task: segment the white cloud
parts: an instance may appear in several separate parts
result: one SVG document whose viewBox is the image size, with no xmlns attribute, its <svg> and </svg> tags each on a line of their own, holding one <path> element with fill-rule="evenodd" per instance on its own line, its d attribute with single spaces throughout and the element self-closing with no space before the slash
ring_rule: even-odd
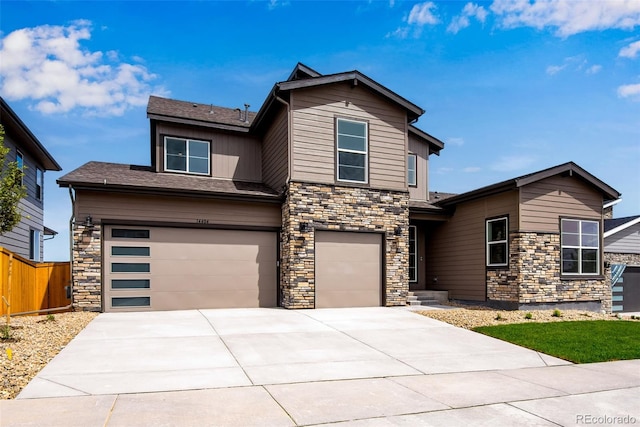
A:
<svg viewBox="0 0 640 427">
<path fill-rule="evenodd" d="M 602 66 L 598 64 L 594 65 L 590 66 L 592 67 L 587 68 L 586 73 L 589 74 L 595 74 L 599 73 L 602 69 Z"/>
<path fill-rule="evenodd" d="M 504 156 L 500 158 L 490 166 L 491 170 L 503 172 L 508 172 L 520 170 L 524 170 L 528 168 L 536 161 L 536 157 L 529 155 L 525 155 L 519 156 L 515 155 L 513 156 Z"/>
<path fill-rule="evenodd" d="M 549 75 L 554 75 L 563 70 L 568 66 L 565 64 L 560 66 L 558 65 L 551 65 L 546 68 L 546 73 Z"/>
<path fill-rule="evenodd" d="M 640 40 L 639 40 L 629 44 L 629 45 L 622 48 L 619 53 L 618 57 L 635 58 L 638 54 L 639 51 L 640 53 Z"/>
<path fill-rule="evenodd" d="M 474 17 L 482 23 L 484 23 L 488 14 L 487 10 L 483 6 L 479 6 L 475 4 L 471 3 L 467 3 L 463 9 L 462 14 L 454 17 L 451 22 L 447 28 L 447 31 L 455 34 L 470 25 L 470 18 Z"/>
<path fill-rule="evenodd" d="M 433 25 L 437 24 L 439 21 L 432 11 L 432 9 L 436 9 L 436 5 L 432 2 L 427 2 L 414 5 L 410 12 L 407 22 L 411 25 L 413 24 L 421 26 L 428 24 Z"/>
<path fill-rule="evenodd" d="M 636 100 L 640 100 L 640 83 L 636 84 L 630 84 L 619 86 L 617 90 L 618 96 L 622 98 L 631 98 Z"/>
<path fill-rule="evenodd" d="M 460 137 L 452 137 L 447 139 L 446 143 L 450 145 L 461 146 L 464 144 L 464 139 Z"/>
<path fill-rule="evenodd" d="M 473 173 L 478 172 L 482 170 L 480 167 L 467 167 L 463 169 L 463 172 L 468 173 Z"/>
<path fill-rule="evenodd" d="M 143 66 L 119 62 L 117 52 L 109 51 L 104 54 L 100 51 L 92 52 L 81 46 L 81 42 L 91 38 L 91 23 L 83 20 L 74 22 L 67 26 L 52 26 L 46 25 L 14 31 L 2 39 L 0 47 L 0 90 L 6 98 L 13 100 L 28 99 L 34 101 L 33 108 L 45 114 L 64 113 L 76 109 L 80 109 L 89 114 L 107 115 L 122 115 L 128 108 L 146 105 L 150 93 L 167 94 L 163 88 L 152 88 L 150 84 L 156 77 Z"/>
<path fill-rule="evenodd" d="M 505 28 L 530 27 L 541 29 L 548 27 L 556 28 L 556 34 L 561 37 L 565 37 L 587 31 L 610 29 L 612 28 L 630 30 L 640 24 L 640 0 L 613 0 L 591 1 L 561 0 L 537 0 L 533 2 L 526 0 L 495 0 L 490 8 L 498 17 L 500 25 Z"/>
</svg>

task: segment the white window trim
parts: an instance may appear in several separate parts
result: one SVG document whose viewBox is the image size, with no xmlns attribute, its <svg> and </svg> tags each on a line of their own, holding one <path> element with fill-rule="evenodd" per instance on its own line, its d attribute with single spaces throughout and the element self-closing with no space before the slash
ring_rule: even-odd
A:
<svg viewBox="0 0 640 427">
<path fill-rule="evenodd" d="M 508 240 L 509 228 L 509 224 L 508 217 L 504 217 L 494 218 L 486 220 L 485 228 L 486 262 L 486 267 L 503 267 L 509 265 L 509 247 Z M 497 222 L 499 221 L 505 221 L 505 237 L 503 240 L 489 241 L 489 224 L 493 222 Z M 499 244 L 505 246 L 505 263 L 490 263 L 490 247 L 493 245 L 497 245 Z"/>
<path fill-rule="evenodd" d="M 195 175 L 209 176 L 211 173 L 211 145 L 210 141 L 200 140 L 195 139 L 178 137 L 170 136 L 164 136 L 164 170 L 168 172 L 173 172 L 190 174 Z M 189 164 L 190 160 L 189 151 L 189 141 L 204 143 L 206 143 L 208 148 L 207 150 L 208 152 L 207 173 L 193 172 L 189 171 Z M 185 146 L 186 152 L 185 156 L 186 158 L 186 170 L 179 170 L 169 169 L 167 165 L 168 164 L 167 157 L 168 159 L 167 148 L 167 139 L 181 140 L 185 142 Z"/>
<path fill-rule="evenodd" d="M 368 122 L 341 118 L 337 118 L 335 129 L 336 135 L 336 180 L 340 182 L 346 182 L 362 184 L 368 184 L 368 168 L 369 164 L 368 151 L 369 138 L 368 131 Z M 341 121 L 362 124 L 365 126 L 365 151 L 345 149 L 339 148 L 339 142 L 338 123 Z M 339 152 L 362 154 L 365 156 L 364 168 L 365 172 L 364 181 L 341 179 L 339 167 L 340 169 Z"/>
<path fill-rule="evenodd" d="M 417 185 L 417 168 L 418 170 L 417 161 L 417 155 L 413 153 L 408 153 L 407 158 L 407 185 L 412 187 L 416 187 Z M 414 182 L 410 182 L 409 179 L 409 170 L 410 172 L 409 163 L 409 158 L 414 158 Z"/>
<path fill-rule="evenodd" d="M 410 251 L 409 253 L 409 257 L 413 256 L 415 269 L 415 276 L 412 280 L 409 276 L 409 282 L 412 283 L 416 283 L 418 280 L 418 244 L 417 227 L 413 225 L 409 225 L 409 237 L 411 234 L 413 230 L 413 232 L 415 245 L 415 250 L 413 254 L 412 255 Z"/>
<path fill-rule="evenodd" d="M 561 240 L 560 249 L 560 267 L 561 275 L 566 276 L 599 276 L 601 268 L 600 264 L 601 262 L 601 247 L 600 224 L 599 220 L 586 220 L 567 218 L 561 218 L 560 236 Z M 598 245 L 597 247 L 577 245 L 565 245 L 562 240 L 563 230 L 562 224 L 566 221 L 578 222 L 578 234 L 580 242 L 582 241 L 582 223 L 593 223 L 597 225 L 598 241 Z M 564 248 L 571 249 L 578 249 L 578 272 L 564 272 L 563 268 L 564 266 L 562 255 Z M 592 273 L 586 273 L 582 272 L 582 250 L 585 249 L 596 250 L 596 272 Z"/>
</svg>

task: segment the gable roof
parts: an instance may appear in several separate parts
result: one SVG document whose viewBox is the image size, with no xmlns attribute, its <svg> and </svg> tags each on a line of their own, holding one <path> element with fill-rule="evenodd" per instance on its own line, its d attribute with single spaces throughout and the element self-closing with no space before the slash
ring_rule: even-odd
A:
<svg viewBox="0 0 640 427">
<path fill-rule="evenodd" d="M 147 116 L 152 119 L 184 124 L 201 126 L 238 131 L 248 132 L 257 113 L 249 111 L 245 120 L 245 110 L 221 107 L 210 104 L 203 104 L 164 98 L 151 95 L 147 107 Z"/>
<path fill-rule="evenodd" d="M 557 175 L 576 176 L 582 179 L 597 189 L 601 192 L 605 200 L 614 200 L 619 198 L 621 194 L 617 191 L 582 168 L 573 162 L 569 162 L 539 171 L 504 181 L 454 196 L 446 199 L 437 204 L 444 207 L 456 205 L 456 204 L 519 188 L 526 185 Z"/>
<path fill-rule="evenodd" d="M 24 123 L 5 101 L 1 96 L 0 99 L 0 121 L 4 127 L 5 131 L 17 137 L 16 143 L 19 143 L 21 148 L 28 152 L 45 170 L 62 171 L 61 167 Z"/>
<path fill-rule="evenodd" d="M 438 139 L 427 133 L 419 129 L 412 125 L 409 125 L 408 129 L 410 134 L 412 134 L 416 137 L 423 140 L 429 144 L 429 154 L 433 154 L 440 155 L 440 150 L 444 149 L 444 143 Z"/>
<path fill-rule="evenodd" d="M 279 195 L 269 187 L 260 183 L 236 181 L 189 175 L 166 173 L 156 173 L 150 166 L 142 166 L 91 161 L 58 179 L 57 182 L 62 188 L 71 186 L 75 188 L 124 192 L 131 191 L 138 193 L 177 195 L 183 195 L 217 198 L 242 198 L 247 196 L 252 199 L 279 200 Z"/>
<path fill-rule="evenodd" d="M 628 228 L 636 224 L 640 223 L 640 215 L 626 217 L 614 219 L 604 219 L 604 236 L 605 238 L 615 234 Z"/>
</svg>

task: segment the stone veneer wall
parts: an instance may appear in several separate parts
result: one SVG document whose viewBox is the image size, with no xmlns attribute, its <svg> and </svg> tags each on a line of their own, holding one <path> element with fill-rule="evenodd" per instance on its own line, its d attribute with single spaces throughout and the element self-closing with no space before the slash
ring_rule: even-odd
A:
<svg viewBox="0 0 640 427">
<path fill-rule="evenodd" d="M 491 270 L 487 272 L 487 299 L 491 301 L 517 303 L 518 308 L 524 305 L 544 305 L 580 303 L 599 303 L 600 309 L 610 313 L 611 307 L 611 293 L 606 280 L 602 278 L 562 280 L 560 276 L 560 234 L 542 233 L 516 233 L 511 235 L 510 248 L 510 264 L 508 269 L 502 270 Z M 607 271 L 603 272 L 606 278 Z"/>
<path fill-rule="evenodd" d="M 72 267 L 73 283 L 73 293 L 72 297 L 73 305 L 73 309 L 77 311 L 96 311 L 98 312 L 102 310 L 101 270 L 101 226 L 97 224 L 91 228 L 87 228 L 83 225 L 77 223 L 73 232 L 73 263 Z"/>
<path fill-rule="evenodd" d="M 409 193 L 364 188 L 291 182 L 288 187 L 286 200 L 282 208 L 281 287 L 281 306 L 288 308 L 314 308 L 315 276 L 314 230 L 369 231 L 384 232 L 385 266 L 384 270 L 385 302 L 387 306 L 405 305 L 408 293 L 408 253 Z M 304 232 L 300 230 L 300 223 L 308 224 L 308 229 Z M 402 231 L 401 235 L 395 235 L 394 230 L 399 226 Z"/>
</svg>

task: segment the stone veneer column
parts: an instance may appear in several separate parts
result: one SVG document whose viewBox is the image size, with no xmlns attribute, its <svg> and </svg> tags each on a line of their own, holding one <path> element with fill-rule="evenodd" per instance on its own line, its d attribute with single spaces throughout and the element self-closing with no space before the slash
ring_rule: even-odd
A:
<svg viewBox="0 0 640 427">
<path fill-rule="evenodd" d="M 313 308 L 315 291 L 315 230 L 355 231 L 384 232 L 385 266 L 384 270 L 385 302 L 387 306 L 405 305 L 408 293 L 408 228 L 409 222 L 408 193 L 353 187 L 290 182 L 282 212 L 281 257 L 281 305 L 287 308 Z M 399 226 L 403 232 L 399 235 L 395 235 L 394 231 Z M 307 230 L 301 231 L 301 223 L 307 224 Z"/>
<path fill-rule="evenodd" d="M 73 234 L 73 263 L 72 267 L 73 293 L 72 297 L 73 305 L 73 309 L 77 311 L 101 311 L 102 307 L 101 270 L 101 226 L 97 224 L 90 228 L 88 228 L 81 224 L 76 224 Z"/>
</svg>

